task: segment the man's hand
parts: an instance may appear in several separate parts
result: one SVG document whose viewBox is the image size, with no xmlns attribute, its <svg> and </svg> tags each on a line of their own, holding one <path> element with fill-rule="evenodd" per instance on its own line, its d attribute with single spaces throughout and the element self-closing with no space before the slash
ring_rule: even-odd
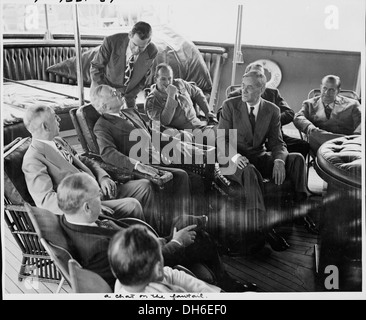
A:
<svg viewBox="0 0 366 320">
<path fill-rule="evenodd" d="M 218 121 L 215 115 L 211 112 L 209 112 L 206 117 L 207 119 L 208 125 L 214 125 L 218 124 Z"/>
<path fill-rule="evenodd" d="M 103 195 L 106 199 L 115 199 L 115 198 L 117 194 L 117 187 L 114 181 L 112 180 L 108 177 L 103 177 L 100 183 L 100 187 L 102 191 Z"/>
<path fill-rule="evenodd" d="M 179 242 L 185 247 L 189 246 L 189 245 L 193 244 L 196 237 L 196 231 L 191 230 L 197 227 L 197 225 L 191 225 L 177 231 L 177 230 L 175 226 L 173 230 L 173 234 L 172 241 L 173 239 Z"/>
<path fill-rule="evenodd" d="M 177 87 L 173 86 L 175 85 L 169 84 L 165 89 L 168 96 L 169 97 L 173 99 L 174 99 L 175 96 L 178 91 Z"/>
<path fill-rule="evenodd" d="M 250 163 L 248 159 L 244 156 L 239 156 L 234 163 L 235 163 L 235 165 L 241 169 L 243 169 Z"/>
<path fill-rule="evenodd" d="M 273 173 L 272 176 L 275 182 L 275 184 L 280 185 L 284 182 L 286 176 L 285 165 L 283 161 L 274 161 Z"/>
<path fill-rule="evenodd" d="M 159 170 L 153 167 L 140 163 L 138 163 L 136 167 L 136 170 L 142 173 L 147 174 L 154 178 L 156 178 L 160 177 L 159 172 Z"/>
<path fill-rule="evenodd" d="M 306 134 L 309 135 L 314 131 L 320 130 L 315 126 L 316 125 L 311 124 L 307 127 L 306 132 Z"/>
</svg>

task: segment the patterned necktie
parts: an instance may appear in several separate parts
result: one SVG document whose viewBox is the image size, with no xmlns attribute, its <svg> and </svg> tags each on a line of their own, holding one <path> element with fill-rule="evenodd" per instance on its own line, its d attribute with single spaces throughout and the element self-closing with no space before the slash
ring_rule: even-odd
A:
<svg viewBox="0 0 366 320">
<path fill-rule="evenodd" d="M 54 142 L 56 146 L 61 153 L 64 157 L 69 163 L 73 163 L 73 159 L 71 154 L 63 145 L 58 142 L 59 141 L 54 140 Z"/>
<path fill-rule="evenodd" d="M 253 112 L 254 111 L 254 107 L 251 107 L 251 112 L 250 110 L 249 118 L 252 128 L 252 133 L 254 133 L 255 127 L 255 116 Z"/>
<path fill-rule="evenodd" d="M 127 86 L 131 78 L 133 70 L 134 64 L 135 60 L 134 62 L 135 56 L 133 55 L 131 55 L 126 66 L 124 80 L 124 85 Z"/>
<path fill-rule="evenodd" d="M 332 108 L 328 105 L 326 105 L 325 108 L 325 112 L 327 119 L 329 119 L 332 112 Z"/>
</svg>

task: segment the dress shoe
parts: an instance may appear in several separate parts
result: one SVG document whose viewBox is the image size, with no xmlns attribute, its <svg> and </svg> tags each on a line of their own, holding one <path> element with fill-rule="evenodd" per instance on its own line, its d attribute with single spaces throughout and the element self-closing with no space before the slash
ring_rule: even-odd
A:
<svg viewBox="0 0 366 320">
<path fill-rule="evenodd" d="M 283 251 L 290 247 L 290 246 L 285 239 L 276 233 L 274 229 L 273 229 L 269 231 L 265 236 L 266 241 L 270 244 L 271 248 L 276 251 Z"/>
<path fill-rule="evenodd" d="M 303 219 L 303 221 L 304 225 L 308 232 L 317 235 L 319 235 L 319 230 L 316 226 L 312 219 L 308 216 L 305 216 Z"/>
</svg>

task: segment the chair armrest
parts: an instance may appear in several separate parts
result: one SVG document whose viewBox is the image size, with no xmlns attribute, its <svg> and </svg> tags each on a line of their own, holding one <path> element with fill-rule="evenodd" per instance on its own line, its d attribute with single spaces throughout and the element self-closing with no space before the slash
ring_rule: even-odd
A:
<svg viewBox="0 0 366 320">
<path fill-rule="evenodd" d="M 161 188 L 163 188 L 165 184 L 169 181 L 173 179 L 172 173 L 164 170 L 159 170 L 159 178 L 154 178 L 147 174 L 136 171 L 131 172 L 126 169 L 116 167 L 103 161 L 100 155 L 90 153 L 88 154 L 84 154 L 81 156 L 85 156 L 93 160 L 98 163 L 100 167 L 106 171 L 112 178 L 112 179 L 121 183 L 125 183 L 131 180 L 142 179 L 147 179 Z"/>
<path fill-rule="evenodd" d="M 134 173 L 130 172 L 125 169 L 119 168 L 110 164 L 106 163 L 102 160 L 101 156 L 91 153 L 87 153 L 89 154 L 82 154 L 82 156 L 86 157 L 94 161 L 112 177 L 112 179 L 121 183 L 125 183 L 129 181 L 134 179 Z"/>
</svg>

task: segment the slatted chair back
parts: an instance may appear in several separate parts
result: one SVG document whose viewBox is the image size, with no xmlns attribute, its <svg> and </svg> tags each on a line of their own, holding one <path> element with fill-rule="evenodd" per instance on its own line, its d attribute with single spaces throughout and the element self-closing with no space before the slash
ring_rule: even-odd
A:
<svg viewBox="0 0 366 320">
<path fill-rule="evenodd" d="M 74 259 L 70 259 L 68 262 L 68 268 L 70 271 L 70 276 L 71 286 L 73 293 L 111 293 L 113 292 L 111 288 L 105 280 L 99 275 L 93 271 L 82 268 L 80 264 Z"/>
<path fill-rule="evenodd" d="M 29 147 L 31 142 L 31 137 L 25 138 L 20 138 L 15 139 L 12 143 L 5 147 L 4 158 L 4 195 L 9 203 L 21 205 L 25 201 L 29 203 L 34 204 L 33 200 L 31 196 L 28 191 L 24 175 L 22 172 L 22 164 L 24 156 Z"/>
<path fill-rule="evenodd" d="M 340 95 L 353 99 L 360 101 L 360 97 L 359 96 L 355 91 L 347 89 L 341 89 L 339 93 L 339 95 Z M 314 97 L 319 96 L 321 92 L 319 88 L 317 88 L 309 91 L 308 95 L 308 99 L 310 99 Z"/>
<path fill-rule="evenodd" d="M 25 138 L 17 138 L 11 143 L 4 147 L 4 154 L 3 158 L 4 168 L 3 174 L 4 188 L 4 219 L 7 225 L 22 253 L 22 260 L 20 269 L 18 275 L 19 280 L 27 278 L 35 278 L 39 281 L 56 282 L 60 282 L 61 276 L 46 250 L 41 243 L 33 224 L 24 206 L 25 202 L 34 205 L 33 199 L 29 193 L 26 184 L 24 175 L 21 168 L 24 156 L 31 142 L 31 137 Z"/>
<path fill-rule="evenodd" d="M 70 285 L 70 277 L 68 267 L 68 262 L 72 257 L 73 248 L 68 239 L 59 222 L 61 217 L 45 209 L 35 207 L 25 203 L 24 205 L 31 221 L 34 227 L 35 231 L 44 247 L 62 275 Z"/>
</svg>

